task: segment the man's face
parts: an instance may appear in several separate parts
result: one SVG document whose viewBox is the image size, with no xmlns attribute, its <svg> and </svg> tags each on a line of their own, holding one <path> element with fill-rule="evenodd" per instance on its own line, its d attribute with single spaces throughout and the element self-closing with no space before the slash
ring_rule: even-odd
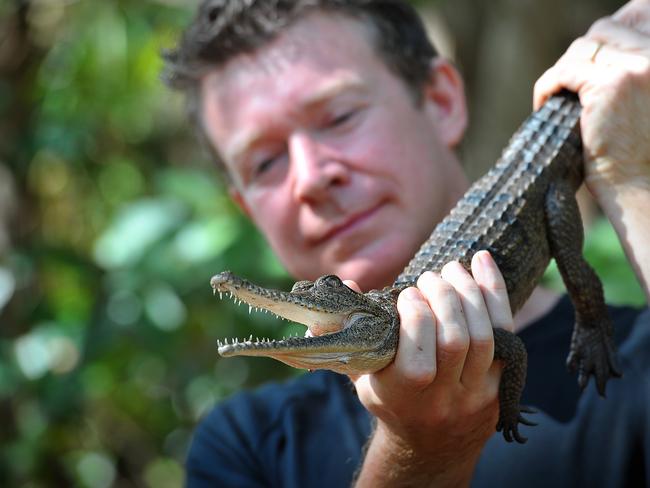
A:
<svg viewBox="0 0 650 488">
<path fill-rule="evenodd" d="M 423 88 L 423 103 L 418 107 L 404 83 L 390 71 L 372 48 L 369 30 L 362 23 L 344 16 L 316 13 L 299 20 L 272 43 L 250 55 L 238 56 L 220 69 L 204 78 L 202 114 L 207 134 L 218 149 L 232 177 L 232 195 L 266 236 L 271 246 L 289 270 L 298 279 L 312 279 L 329 273 L 356 280 L 364 290 L 390 284 L 463 192 L 467 184 L 452 151 L 464 132 L 466 115 L 461 83 L 455 71 L 445 62 L 437 60 L 430 85 Z"/>
</svg>

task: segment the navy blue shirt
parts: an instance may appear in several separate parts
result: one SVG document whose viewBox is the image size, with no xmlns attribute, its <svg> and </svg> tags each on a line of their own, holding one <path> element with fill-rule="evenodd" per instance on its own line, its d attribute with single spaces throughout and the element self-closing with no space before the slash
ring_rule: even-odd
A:
<svg viewBox="0 0 650 488">
<path fill-rule="evenodd" d="M 592 380 L 581 397 L 574 375 L 567 374 L 565 366 L 573 324 L 573 307 L 565 296 L 550 313 L 521 332 L 520 336 L 527 347 L 529 358 L 528 377 L 521 404 L 533 406 L 539 413 L 527 417 L 539 424 L 535 427 L 522 426 L 521 431 L 530 440 L 524 445 L 506 443 L 498 432 L 489 440 L 480 458 L 472 485 L 476 487 L 512 486 L 597 487 L 645 486 L 650 465 L 650 313 L 623 307 L 610 308 L 615 323 L 620 364 L 625 376 L 607 383 L 607 400 L 598 396 Z M 348 378 L 325 370 L 301 376 L 284 384 L 270 384 L 251 392 L 239 393 L 215 408 L 197 427 L 187 460 L 187 483 L 189 487 L 348 487 L 361 462 L 362 450 L 371 432 L 371 417 L 360 403 Z"/>
</svg>

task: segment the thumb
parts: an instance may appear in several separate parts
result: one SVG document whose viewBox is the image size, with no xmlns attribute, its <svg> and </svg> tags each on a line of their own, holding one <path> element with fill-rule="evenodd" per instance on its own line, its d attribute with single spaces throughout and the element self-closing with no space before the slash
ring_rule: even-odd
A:
<svg viewBox="0 0 650 488">
<path fill-rule="evenodd" d="M 359 286 L 355 281 L 351 280 L 343 280 L 343 283 L 350 288 L 355 291 L 359 293 L 363 293 L 362 292 Z"/>
<path fill-rule="evenodd" d="M 351 280 L 343 280 L 343 283 L 350 288 L 355 291 L 359 293 L 363 293 L 362 292 L 359 286 L 355 281 Z M 348 376 L 353 383 L 355 383 L 359 379 L 361 375 L 357 375 L 352 374 L 348 375 Z"/>
</svg>

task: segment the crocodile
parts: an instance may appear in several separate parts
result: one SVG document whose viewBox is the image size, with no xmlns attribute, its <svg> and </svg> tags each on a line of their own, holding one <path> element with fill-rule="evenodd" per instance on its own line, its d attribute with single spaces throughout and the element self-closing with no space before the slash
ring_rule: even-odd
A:
<svg viewBox="0 0 650 488">
<path fill-rule="evenodd" d="M 398 342 L 399 318 L 396 308 L 397 295 L 404 289 L 415 284 L 419 276 L 427 270 L 439 272 L 446 263 L 456 259 L 469 271 L 472 257 L 479 250 L 488 250 L 503 274 L 513 314 L 520 309 L 537 285 L 551 259 L 555 260 L 575 309 L 575 323 L 567 363 L 569 370 L 577 373 L 579 386 L 582 391 L 593 375 L 599 394 L 604 396 L 607 379 L 621 375 L 612 338 L 613 330 L 599 278 L 582 256 L 583 229 L 575 195 L 584 178 L 582 143 L 579 125 L 581 108 L 577 95 L 565 90 L 549 99 L 540 109 L 529 116 L 515 133 L 496 164 L 481 178 L 474 183 L 445 218 L 440 222 L 392 286 L 363 293 L 355 292 L 334 275 L 323 276 L 313 281 L 299 281 L 287 292 L 262 288 L 229 272 L 220 273 L 210 280 L 214 293 L 229 294 L 232 298 L 309 327 L 306 336 L 275 339 L 218 341 L 218 353 L 224 357 L 242 355 L 271 357 L 297 368 L 327 369 L 346 374 L 372 373 L 385 367 L 393 360 Z M 503 367 L 499 390 L 499 416 L 496 428 L 509 441 L 525 442 L 518 424 L 535 425 L 522 415 L 534 411 L 519 404 L 525 381 L 527 362 L 526 350 L 518 336 L 502 329 L 494 328 L 494 359 L 502 362 Z"/>
</svg>

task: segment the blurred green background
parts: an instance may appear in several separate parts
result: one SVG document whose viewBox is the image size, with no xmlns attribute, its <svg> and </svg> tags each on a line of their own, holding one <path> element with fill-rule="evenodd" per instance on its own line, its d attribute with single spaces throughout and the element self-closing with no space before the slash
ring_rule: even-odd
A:
<svg viewBox="0 0 650 488">
<path fill-rule="evenodd" d="M 0 486 L 167 487 L 182 485 L 182 465 L 192 430 L 207 409 L 236 390 L 299 373 L 270 359 L 217 359 L 216 338 L 255 335 L 276 337 L 305 330 L 262 314 L 249 316 L 247 308 L 215 300 L 207 282 L 212 274 L 227 268 L 270 287 L 289 288 L 292 282 L 253 228 L 227 200 L 215 169 L 190 133 L 180 96 L 167 90 L 159 81 L 161 49 L 172 46 L 197 2 L 66 0 L 12 1 L 0 0 Z M 609 226 L 597 218 L 589 233 L 587 255 L 605 281 L 610 301 L 642 304 L 644 300 Z M 481 106 L 480 85 L 486 81 L 469 63 L 480 44 L 480 30 L 459 28 L 456 18 L 462 8 L 481 17 L 471 1 L 454 4 L 443 1 L 431 18 L 447 20 L 459 36 L 447 39 L 468 77 L 468 90 L 474 106 Z M 542 72 L 534 65 L 517 81 L 524 95 L 506 119 L 491 123 L 508 135 L 529 110 L 531 81 Z M 588 15 L 561 32 L 538 63 L 546 67 L 596 15 Z M 482 171 L 505 141 L 506 136 L 481 149 L 481 161 L 467 166 L 474 175 Z M 514 5 L 497 1 L 491 8 L 511 13 Z M 513 15 L 513 23 L 526 23 L 529 17 Z M 549 283 L 557 283 L 556 272 L 549 272 Z M 604 1 L 603 12 L 613 9 Z"/>
</svg>

